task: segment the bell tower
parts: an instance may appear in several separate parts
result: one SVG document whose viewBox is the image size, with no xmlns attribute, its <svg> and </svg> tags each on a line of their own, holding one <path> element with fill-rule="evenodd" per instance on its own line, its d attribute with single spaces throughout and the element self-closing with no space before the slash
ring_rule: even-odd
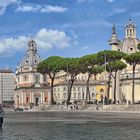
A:
<svg viewBox="0 0 140 140">
<path fill-rule="evenodd" d="M 132 38 L 136 38 L 136 26 L 132 23 L 132 19 L 130 18 L 129 17 L 129 21 L 125 28 L 125 38 L 130 38 L 128 37 Z"/>
<path fill-rule="evenodd" d="M 111 37 L 108 42 L 109 42 L 109 46 L 110 45 L 112 50 L 118 51 L 122 51 L 121 50 L 120 46 L 121 42 L 118 38 L 117 34 L 116 33 L 116 28 L 114 24 L 112 28 L 112 33 Z"/>
</svg>

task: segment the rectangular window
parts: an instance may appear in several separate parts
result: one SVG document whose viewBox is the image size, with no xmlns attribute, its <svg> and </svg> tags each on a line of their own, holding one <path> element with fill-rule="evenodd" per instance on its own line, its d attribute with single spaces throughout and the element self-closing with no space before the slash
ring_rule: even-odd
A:
<svg viewBox="0 0 140 140">
<path fill-rule="evenodd" d="M 35 83 L 39 83 L 40 79 L 40 77 L 39 76 L 35 76 Z"/>
</svg>

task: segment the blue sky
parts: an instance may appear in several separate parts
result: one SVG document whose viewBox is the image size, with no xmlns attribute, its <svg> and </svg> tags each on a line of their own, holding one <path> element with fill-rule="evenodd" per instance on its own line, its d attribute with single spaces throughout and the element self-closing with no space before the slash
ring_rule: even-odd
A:
<svg viewBox="0 0 140 140">
<path fill-rule="evenodd" d="M 59 56 L 70 57 L 79 57 L 87 54 L 94 53 L 106 49 L 110 49 L 110 46 L 108 44 L 108 40 L 111 35 L 112 24 L 116 24 L 118 35 L 120 39 L 124 39 L 124 27 L 127 23 L 130 16 L 133 21 L 137 26 L 137 36 L 140 37 L 140 7 L 139 9 L 140 1 L 138 0 L 0 0 L 0 64 L 0 68 L 10 68 L 14 70 L 26 52 L 28 42 L 31 37 L 35 40 L 38 46 L 38 52 L 42 59 L 55 55 Z"/>
</svg>

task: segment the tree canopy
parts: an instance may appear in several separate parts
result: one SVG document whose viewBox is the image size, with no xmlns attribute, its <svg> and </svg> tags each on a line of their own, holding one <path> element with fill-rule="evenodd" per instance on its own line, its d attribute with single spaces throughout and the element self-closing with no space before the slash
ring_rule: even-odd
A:
<svg viewBox="0 0 140 140">
<path fill-rule="evenodd" d="M 97 53 L 98 57 L 98 59 L 103 65 L 105 62 L 105 61 L 109 63 L 110 62 L 122 59 L 126 54 L 122 52 L 111 50 L 103 50 L 105 51 L 101 51 Z"/>
<path fill-rule="evenodd" d="M 62 66 L 63 64 L 62 69 L 63 70 L 65 70 L 63 71 L 70 73 L 68 74 L 76 75 L 80 73 L 80 69 L 81 69 L 79 58 L 64 58 L 62 62 Z"/>
<path fill-rule="evenodd" d="M 50 57 L 49 57 L 46 59 L 40 62 L 37 67 L 37 71 L 43 74 L 45 74 L 49 75 L 49 76 L 51 80 L 51 104 L 55 103 L 54 102 L 53 93 L 53 85 L 55 77 L 58 71 L 59 72 L 61 70 L 63 65 L 62 66 L 63 58 L 59 56 L 52 56 Z"/>
<path fill-rule="evenodd" d="M 51 77 L 51 74 L 55 74 L 61 70 L 62 68 L 62 63 L 63 57 L 57 56 L 52 56 L 50 57 L 49 57 L 38 64 L 37 69 L 37 71 L 43 74 L 45 73 L 50 74 Z"/>
<path fill-rule="evenodd" d="M 138 43 L 137 48 L 140 52 L 140 43 Z"/>
<path fill-rule="evenodd" d="M 107 65 L 107 71 L 110 72 L 118 72 L 116 71 L 121 70 L 127 67 L 127 66 L 128 65 L 123 62 L 119 60 L 115 60 L 117 61 L 111 62 L 108 64 Z"/>
<path fill-rule="evenodd" d="M 91 72 L 95 77 L 94 79 L 96 80 L 96 77 L 97 75 L 102 73 L 104 70 L 104 68 L 102 66 L 96 65 L 91 69 Z"/>
<path fill-rule="evenodd" d="M 124 58 L 128 64 L 129 63 L 131 65 L 136 65 L 140 63 L 140 52 L 135 52 L 137 53 L 133 53 L 129 55 L 124 56 Z"/>
</svg>

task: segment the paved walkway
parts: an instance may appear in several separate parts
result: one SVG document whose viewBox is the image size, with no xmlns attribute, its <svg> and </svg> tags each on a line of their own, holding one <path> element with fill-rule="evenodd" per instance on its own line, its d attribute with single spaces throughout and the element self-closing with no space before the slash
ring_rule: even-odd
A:
<svg viewBox="0 0 140 140">
<path fill-rule="evenodd" d="M 102 111 L 97 112 L 73 111 L 74 112 L 69 111 L 65 112 L 59 111 L 55 111 L 51 112 L 8 112 L 6 113 L 6 117 L 4 121 L 4 124 L 3 131 L 0 131 L 1 137 L 0 135 L 0 140 L 139 140 L 140 136 L 139 129 L 140 119 L 140 114 L 117 113 L 105 112 L 100 112 Z"/>
</svg>

